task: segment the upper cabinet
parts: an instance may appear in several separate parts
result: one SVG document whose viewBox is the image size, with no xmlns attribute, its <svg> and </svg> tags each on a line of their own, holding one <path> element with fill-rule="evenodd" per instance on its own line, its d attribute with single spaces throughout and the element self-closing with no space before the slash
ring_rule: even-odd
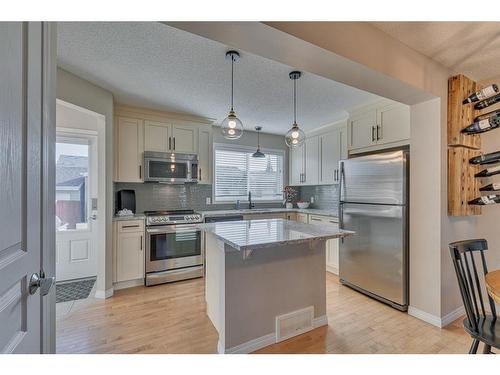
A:
<svg viewBox="0 0 500 375">
<path fill-rule="evenodd" d="M 338 164 L 339 160 L 347 157 L 347 133 L 344 122 L 331 127 L 325 128 L 308 136 L 303 144 L 296 148 L 290 150 L 289 174 L 290 178 L 289 184 L 294 186 L 309 185 L 325 185 L 338 183 L 339 179 Z"/>
<path fill-rule="evenodd" d="M 385 100 L 373 105 L 358 109 L 351 113 L 348 129 L 349 137 L 349 153 L 357 153 L 375 150 L 408 144 L 410 137 L 410 110 L 409 106 L 391 101 Z"/>
<path fill-rule="evenodd" d="M 197 147 L 198 126 L 189 124 L 185 125 L 177 124 L 171 124 L 148 120 L 144 120 L 144 150 L 147 151 L 170 152 L 185 153 L 196 153 Z"/>
<path fill-rule="evenodd" d="M 144 148 L 143 129 L 143 121 L 138 119 L 119 116 L 115 118 L 115 181 L 134 182 L 143 182 L 142 165 L 142 157 Z"/>
<path fill-rule="evenodd" d="M 212 149 L 213 141 L 212 126 L 200 126 L 198 130 L 198 183 L 203 184 L 212 184 Z"/>
<path fill-rule="evenodd" d="M 143 182 L 143 151 L 198 154 L 199 167 L 198 174 L 200 183 L 212 183 L 211 179 L 212 157 L 212 127 L 210 121 L 196 118 L 139 108 L 120 106 L 115 106 L 115 137 L 114 141 L 115 157 L 115 171 L 114 182 Z"/>
</svg>

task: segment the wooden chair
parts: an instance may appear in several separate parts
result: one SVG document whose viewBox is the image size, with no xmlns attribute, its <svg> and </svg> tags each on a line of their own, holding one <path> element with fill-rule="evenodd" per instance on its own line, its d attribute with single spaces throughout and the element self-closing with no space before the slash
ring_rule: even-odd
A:
<svg viewBox="0 0 500 375">
<path fill-rule="evenodd" d="M 475 263 L 482 265 L 482 269 L 484 274 L 488 273 L 484 253 L 488 248 L 486 239 L 474 239 L 455 242 L 448 244 L 453 261 L 467 317 L 464 319 L 463 324 L 465 331 L 469 333 L 473 340 L 468 354 L 473 354 L 477 353 L 479 342 L 484 343 L 484 348 L 483 353 L 491 354 L 491 347 L 500 348 L 500 325 L 497 320 L 495 304 L 492 298 L 488 295 L 489 306 L 490 312 L 486 311 L 483 299 L 483 292 L 486 288 L 481 284 L 480 280 L 484 280 L 484 276 L 478 274 L 478 267 Z M 480 255 L 480 263 L 476 261 L 478 251 Z"/>
</svg>

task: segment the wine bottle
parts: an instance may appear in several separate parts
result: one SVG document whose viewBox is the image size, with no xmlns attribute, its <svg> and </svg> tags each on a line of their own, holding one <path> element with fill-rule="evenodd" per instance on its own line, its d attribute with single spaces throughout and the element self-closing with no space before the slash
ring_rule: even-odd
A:
<svg viewBox="0 0 500 375">
<path fill-rule="evenodd" d="M 461 130 L 462 133 L 471 134 L 476 134 L 485 132 L 496 128 L 500 126 L 500 114 L 494 115 L 490 117 L 474 122 L 465 128 Z"/>
<path fill-rule="evenodd" d="M 498 94 L 496 95 L 486 99 L 479 102 L 474 105 L 474 108 L 478 110 L 486 108 L 500 101 L 500 94 Z"/>
<path fill-rule="evenodd" d="M 500 183 L 493 183 L 482 187 L 478 190 L 482 191 L 499 191 L 500 189 Z"/>
<path fill-rule="evenodd" d="M 500 195 L 488 195 L 486 196 L 482 196 L 469 201 L 468 204 L 471 205 L 488 205 L 493 204 L 500 203 Z"/>
<path fill-rule="evenodd" d="M 487 177 L 495 175 L 500 173 L 500 163 L 499 165 L 485 169 L 475 174 L 475 177 Z"/>
<path fill-rule="evenodd" d="M 478 156 L 469 159 L 470 164 L 479 164 L 481 165 L 486 164 L 490 164 L 500 162 L 500 151 L 495 151 L 497 152 L 494 152 Z"/>
<path fill-rule="evenodd" d="M 495 94 L 495 93 L 499 91 L 498 87 L 495 83 L 491 85 L 486 87 L 472 94 L 467 98 L 463 100 L 463 104 L 466 104 L 479 101 L 487 98 Z"/>
<path fill-rule="evenodd" d="M 500 109 L 496 109 L 498 110 L 491 111 L 484 114 L 480 115 L 475 118 L 473 122 L 476 122 L 490 117 L 494 117 L 496 115 L 500 115 Z"/>
</svg>

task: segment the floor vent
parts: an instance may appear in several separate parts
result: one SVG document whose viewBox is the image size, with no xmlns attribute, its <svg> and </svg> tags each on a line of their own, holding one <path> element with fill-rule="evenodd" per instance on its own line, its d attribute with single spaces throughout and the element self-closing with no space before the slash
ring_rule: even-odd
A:
<svg viewBox="0 0 500 375">
<path fill-rule="evenodd" d="M 278 316 L 276 318 L 276 342 L 279 342 L 308 331 L 313 329 L 314 307 L 310 305 L 309 307 Z"/>
</svg>

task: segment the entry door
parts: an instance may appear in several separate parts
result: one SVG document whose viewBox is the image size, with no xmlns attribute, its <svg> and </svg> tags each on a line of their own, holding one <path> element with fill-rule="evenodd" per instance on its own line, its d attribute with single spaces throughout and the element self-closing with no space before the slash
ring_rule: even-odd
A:
<svg viewBox="0 0 500 375">
<path fill-rule="evenodd" d="M 42 349 L 42 333 L 41 304 L 45 302 L 38 289 L 33 294 L 29 294 L 29 282 L 33 274 L 40 273 L 45 230 L 42 233 L 42 183 L 46 174 L 42 174 L 42 162 L 44 155 L 42 148 L 44 102 L 42 97 L 45 79 L 43 74 L 48 68 L 41 63 L 46 55 L 43 32 L 47 30 L 42 23 L 13 23 L 1 22 L 0 27 L 0 130 L 0 303 L 0 353 L 40 353 Z"/>
<path fill-rule="evenodd" d="M 98 228 L 97 206 L 98 202 L 97 193 L 97 141 L 96 136 L 58 131 L 56 147 L 56 219 L 56 281 L 61 281 L 92 277 L 97 276 Z"/>
</svg>

